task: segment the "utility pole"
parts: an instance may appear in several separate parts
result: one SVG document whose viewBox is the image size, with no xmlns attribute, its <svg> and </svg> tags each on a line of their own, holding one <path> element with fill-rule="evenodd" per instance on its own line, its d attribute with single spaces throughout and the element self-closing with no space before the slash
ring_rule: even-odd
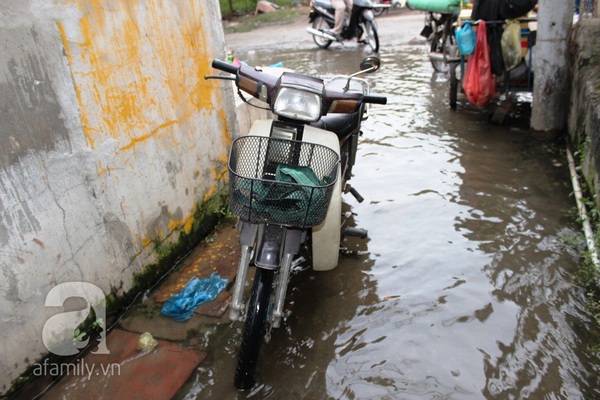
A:
<svg viewBox="0 0 600 400">
<path fill-rule="evenodd" d="M 538 10 L 538 25 L 537 38 L 533 55 L 533 63 L 534 81 L 531 124 L 531 128 L 538 136 L 548 138 L 562 133 L 566 126 L 568 105 L 569 82 L 567 78 L 569 69 L 568 62 L 568 38 L 572 25 L 575 4 L 575 0 L 540 0 Z"/>
</svg>

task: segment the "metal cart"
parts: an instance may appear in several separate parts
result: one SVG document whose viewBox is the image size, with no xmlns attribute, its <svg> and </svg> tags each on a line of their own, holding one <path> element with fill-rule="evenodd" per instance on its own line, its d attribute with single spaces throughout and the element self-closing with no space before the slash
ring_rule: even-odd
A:
<svg viewBox="0 0 600 400">
<path fill-rule="evenodd" d="M 408 0 L 408 7 L 425 12 L 425 22 L 424 27 L 420 34 L 427 39 L 429 50 L 428 56 L 435 72 L 448 74 L 449 82 L 449 103 L 451 108 L 457 108 L 458 91 L 462 91 L 462 81 L 468 57 L 460 54 L 456 40 L 455 31 L 465 21 L 471 19 L 472 6 L 468 0 Z M 521 32 L 521 44 L 525 61 L 524 65 L 510 71 L 506 71 L 497 86 L 497 91 L 504 93 L 515 91 L 532 91 L 533 85 L 533 75 L 531 69 L 533 53 L 531 49 L 535 43 L 536 34 L 535 29 L 531 29 L 526 25 L 537 22 L 537 18 L 519 18 L 518 20 L 522 27 Z M 486 21 L 487 25 L 504 24 L 506 21 Z M 471 21 L 472 26 L 477 26 L 479 21 Z"/>
<path fill-rule="evenodd" d="M 504 93 L 522 91 L 531 92 L 533 88 L 533 74 L 532 69 L 533 53 L 532 49 L 535 43 L 536 35 L 536 30 L 530 29 L 529 24 L 537 22 L 537 18 L 520 18 L 516 20 L 521 24 L 521 45 L 523 58 L 523 62 L 518 66 L 509 71 L 504 71 L 503 77 L 497 80 L 497 92 Z M 468 57 L 459 53 L 455 38 L 453 43 L 449 44 L 446 53 L 443 58 L 443 62 L 446 64 L 449 78 L 449 102 L 451 108 L 456 108 L 458 93 L 462 88 L 461 82 L 464 74 Z M 464 21 L 470 19 L 470 10 L 467 9 L 468 14 L 462 11 L 451 29 L 452 37 L 456 28 Z M 486 21 L 488 26 L 505 24 L 505 21 Z M 480 22 L 472 20 L 471 24 L 476 27 Z"/>
</svg>

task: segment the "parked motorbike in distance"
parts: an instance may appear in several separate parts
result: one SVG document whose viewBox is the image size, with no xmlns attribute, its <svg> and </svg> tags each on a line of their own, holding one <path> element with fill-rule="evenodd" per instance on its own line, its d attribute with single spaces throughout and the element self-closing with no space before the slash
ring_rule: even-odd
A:
<svg viewBox="0 0 600 400">
<path fill-rule="evenodd" d="M 345 23 L 341 33 L 342 40 L 348 40 L 355 39 L 360 43 L 364 43 L 369 45 L 374 53 L 379 51 L 379 38 L 373 10 L 373 4 L 371 0 L 354 0 L 352 10 L 349 18 L 346 17 Z M 313 37 L 313 39 L 319 48 L 327 49 L 336 38 L 328 32 L 334 26 L 335 20 L 335 11 L 330 0 L 312 0 L 310 6 L 309 21 L 311 25 L 306 29 Z"/>
<path fill-rule="evenodd" d="M 425 12 L 425 24 L 420 34 L 423 37 L 427 40 L 429 48 L 429 58 L 432 66 L 436 72 L 443 73 L 448 73 L 450 69 L 449 61 L 457 57 L 458 48 L 455 35 L 456 25 L 459 16 L 458 12 L 448 13 Z"/>
<path fill-rule="evenodd" d="M 211 75 L 204 79 L 233 79 L 242 98 L 242 91 L 266 103 L 274 115 L 273 119 L 254 121 L 249 133 L 233 140 L 229 160 L 230 210 L 239 217 L 237 228 L 240 233 L 241 251 L 229 316 L 232 321 L 244 321 L 244 328 L 240 344 L 234 384 L 240 390 L 252 389 L 261 342 L 269 340 L 272 328 L 279 327 L 283 318 L 285 301 L 293 259 L 303 250 L 310 256 L 313 270 L 325 271 L 334 269 L 338 263 L 341 238 L 345 235 L 367 237 L 366 231 L 358 228 L 343 229 L 345 216 L 341 213 L 342 193 L 352 193 L 358 201 L 362 201 L 360 194 L 348 184 L 356 158 L 358 139 L 361 134 L 361 122 L 367 118 L 367 104 L 386 104 L 387 97 L 369 95 L 369 83 L 357 75 L 377 71 L 381 61 L 375 57 L 367 57 L 360 63 L 360 71 L 349 76 L 336 77 L 327 82 L 317 77 L 299 74 L 279 68 L 261 68 L 244 65 L 238 67 L 215 59 L 211 66 L 235 76 Z M 250 266 L 255 267 L 254 281 L 248 294 L 245 288 Z"/>
<path fill-rule="evenodd" d="M 373 0 L 373 13 L 376 17 L 383 15 L 384 12 L 388 12 L 390 8 L 402 8 L 406 6 L 407 0 Z"/>
</svg>

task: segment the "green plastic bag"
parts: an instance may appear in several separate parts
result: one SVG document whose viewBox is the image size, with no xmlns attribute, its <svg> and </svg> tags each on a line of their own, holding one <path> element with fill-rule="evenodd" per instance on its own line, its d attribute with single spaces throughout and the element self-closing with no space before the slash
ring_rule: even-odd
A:
<svg viewBox="0 0 600 400">
<path fill-rule="evenodd" d="M 506 70 L 510 70 L 516 67 L 522 61 L 521 42 L 521 30 L 519 22 L 516 20 L 507 20 L 501 39 L 501 45 L 504 63 Z"/>
</svg>

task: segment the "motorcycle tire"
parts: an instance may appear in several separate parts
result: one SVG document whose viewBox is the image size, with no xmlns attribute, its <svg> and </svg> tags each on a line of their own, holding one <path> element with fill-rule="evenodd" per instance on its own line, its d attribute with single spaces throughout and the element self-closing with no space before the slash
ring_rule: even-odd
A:
<svg viewBox="0 0 600 400">
<path fill-rule="evenodd" d="M 324 31 L 333 28 L 333 25 L 330 25 L 325 18 L 321 16 L 317 16 L 314 20 L 312 24 L 313 29 Z M 331 45 L 332 41 L 325 38 L 319 36 L 313 35 L 313 39 L 316 44 L 319 48 L 326 49 Z"/>
<path fill-rule="evenodd" d="M 442 55 L 445 57 L 449 57 L 448 49 L 453 47 L 455 44 L 455 39 L 453 35 L 444 35 L 441 31 L 439 34 L 435 34 L 432 43 L 431 41 L 430 53 L 437 53 Z M 436 59 L 431 58 L 431 62 L 432 66 L 436 72 L 441 73 L 447 73 L 449 69 L 447 61 Z"/>
<path fill-rule="evenodd" d="M 261 268 L 256 268 L 255 276 L 245 320 L 245 325 L 238 355 L 238 360 L 234 384 L 239 390 L 244 390 L 252 388 L 255 382 L 254 375 L 261 345 L 266 328 L 272 290 L 272 286 L 274 275 L 274 271 Z"/>
<path fill-rule="evenodd" d="M 432 18 L 433 33 L 431 39 L 430 52 L 439 54 L 443 56 L 443 60 L 430 58 L 431 63 L 434 70 L 439 73 L 448 73 L 449 69 L 448 64 L 445 60 L 450 56 L 450 49 L 456 48 L 455 30 L 453 24 L 453 20 L 448 17 L 444 16 L 439 19 Z"/>
<path fill-rule="evenodd" d="M 373 52 L 377 53 L 379 50 L 379 40 L 377 28 L 375 21 L 366 21 L 364 24 L 364 29 L 365 39 L 367 43 L 371 48 Z"/>
</svg>

